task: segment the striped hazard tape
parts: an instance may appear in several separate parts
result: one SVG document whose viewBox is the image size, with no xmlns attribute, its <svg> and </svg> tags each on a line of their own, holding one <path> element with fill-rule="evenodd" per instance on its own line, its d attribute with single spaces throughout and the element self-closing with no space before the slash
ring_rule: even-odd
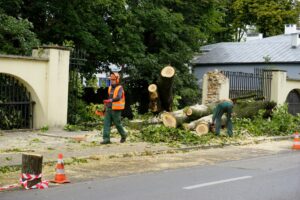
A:
<svg viewBox="0 0 300 200">
<path fill-rule="evenodd" d="M 42 181 L 38 183 L 37 184 L 30 187 L 28 187 L 28 181 L 34 181 L 32 180 L 38 179 L 42 177 L 42 174 L 37 175 L 29 174 L 22 173 L 21 179 L 20 180 L 20 184 L 26 189 L 43 189 L 48 188 L 49 182 L 47 181 Z"/>
<path fill-rule="evenodd" d="M 0 186 L 0 191 L 3 191 L 15 188 L 20 187 L 20 185 L 18 184 L 11 184 L 13 185 L 9 185 L 1 187 Z"/>
<path fill-rule="evenodd" d="M 28 181 L 32 181 L 37 179 L 42 178 L 42 174 L 37 175 L 29 174 L 22 173 L 21 176 L 20 180 L 20 184 L 14 184 L 1 187 L 0 186 L 0 191 L 8 190 L 11 189 L 16 188 L 22 186 L 26 189 L 43 189 L 48 188 L 49 184 L 49 181 L 43 181 L 39 182 L 36 184 L 29 187 L 28 186 Z"/>
</svg>

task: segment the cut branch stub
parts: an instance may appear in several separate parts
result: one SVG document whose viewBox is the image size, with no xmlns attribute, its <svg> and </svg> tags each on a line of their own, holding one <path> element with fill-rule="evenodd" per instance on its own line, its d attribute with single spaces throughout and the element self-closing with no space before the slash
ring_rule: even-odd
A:
<svg viewBox="0 0 300 200">
<path fill-rule="evenodd" d="M 161 111 L 161 104 L 157 90 L 157 86 L 156 84 L 152 84 L 148 86 L 149 96 L 150 101 L 149 102 L 149 108 L 151 111 L 152 112 L 156 113 Z"/>
<path fill-rule="evenodd" d="M 154 100 L 158 98 L 157 87 L 157 85 L 156 84 L 152 84 L 148 86 L 149 95 L 151 100 Z"/>
</svg>

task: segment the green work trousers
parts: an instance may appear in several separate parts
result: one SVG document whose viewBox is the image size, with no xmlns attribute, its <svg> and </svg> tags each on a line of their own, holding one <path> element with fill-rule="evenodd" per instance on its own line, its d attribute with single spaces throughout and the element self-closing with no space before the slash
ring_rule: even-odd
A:
<svg viewBox="0 0 300 200">
<path fill-rule="evenodd" d="M 213 122 L 216 121 L 215 123 L 216 135 L 220 135 L 221 123 L 221 119 L 223 114 L 226 113 L 227 120 L 226 121 L 227 132 L 229 136 L 231 136 L 233 135 L 232 126 L 232 122 L 231 118 L 233 106 L 234 105 L 230 102 L 224 101 L 226 102 L 222 102 L 217 105 L 213 113 Z"/>
<path fill-rule="evenodd" d="M 121 110 L 112 110 L 112 108 L 106 108 L 104 120 L 103 135 L 103 141 L 105 142 L 109 142 L 110 140 L 110 131 L 112 123 L 115 125 L 122 138 L 126 138 L 127 135 L 124 129 L 121 124 Z"/>
</svg>

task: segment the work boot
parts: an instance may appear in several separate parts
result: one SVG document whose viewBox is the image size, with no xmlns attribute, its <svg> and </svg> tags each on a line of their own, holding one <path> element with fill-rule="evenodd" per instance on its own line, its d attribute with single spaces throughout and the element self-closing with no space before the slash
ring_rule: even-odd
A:
<svg viewBox="0 0 300 200">
<path fill-rule="evenodd" d="M 126 137 L 122 137 L 120 141 L 120 143 L 122 143 L 126 142 Z"/>
<path fill-rule="evenodd" d="M 111 142 L 109 141 L 104 141 L 100 142 L 100 144 L 111 144 Z"/>
</svg>

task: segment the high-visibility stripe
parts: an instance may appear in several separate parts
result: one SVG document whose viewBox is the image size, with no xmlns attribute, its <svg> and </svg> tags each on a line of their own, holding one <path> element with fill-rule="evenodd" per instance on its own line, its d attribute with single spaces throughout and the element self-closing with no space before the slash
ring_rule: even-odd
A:
<svg viewBox="0 0 300 200">
<path fill-rule="evenodd" d="M 300 141 L 296 141 L 292 144 L 296 145 L 300 145 Z"/>
<path fill-rule="evenodd" d="M 64 174 L 65 173 L 64 169 L 56 169 L 56 173 L 59 174 Z"/>
</svg>

